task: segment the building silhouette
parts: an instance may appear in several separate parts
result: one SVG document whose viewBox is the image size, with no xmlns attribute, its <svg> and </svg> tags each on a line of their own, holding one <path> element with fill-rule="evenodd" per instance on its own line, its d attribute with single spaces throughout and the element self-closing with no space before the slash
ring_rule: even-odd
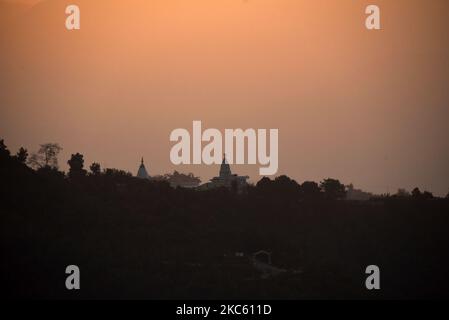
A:
<svg viewBox="0 0 449 320">
<path fill-rule="evenodd" d="M 220 167 L 219 176 L 214 177 L 208 182 L 204 184 L 199 187 L 200 190 L 205 190 L 223 187 L 230 189 L 236 190 L 237 192 L 242 193 L 247 185 L 248 176 L 240 176 L 236 174 L 232 174 L 229 163 L 227 162 L 225 154 L 222 163 Z"/>
<path fill-rule="evenodd" d="M 145 167 L 143 157 L 142 157 L 140 166 L 139 167 L 137 174 L 137 178 L 144 179 L 150 179 L 150 177 Z"/>
</svg>

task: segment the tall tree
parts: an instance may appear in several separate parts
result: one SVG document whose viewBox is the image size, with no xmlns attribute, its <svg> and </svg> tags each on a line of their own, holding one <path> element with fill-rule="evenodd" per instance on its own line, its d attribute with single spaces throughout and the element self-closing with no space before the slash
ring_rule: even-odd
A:
<svg viewBox="0 0 449 320">
<path fill-rule="evenodd" d="M 345 198 L 346 194 L 346 189 L 344 185 L 338 180 L 336 179 L 329 178 L 323 180 L 320 185 L 321 189 L 323 190 L 326 197 L 334 200 L 341 199 Z"/>
<path fill-rule="evenodd" d="M 40 148 L 37 152 L 32 154 L 28 160 L 28 164 L 35 169 L 45 168 L 46 167 L 54 169 L 58 169 L 58 156 L 62 148 L 56 143 L 47 143 L 42 145 L 41 143 Z"/>
<path fill-rule="evenodd" d="M 71 178 L 75 178 L 83 176 L 85 176 L 87 172 L 84 169 L 84 162 L 83 155 L 79 153 L 77 153 L 71 155 L 71 159 L 67 162 L 70 168 L 69 171 L 69 177 Z"/>
<path fill-rule="evenodd" d="M 90 172 L 91 170 L 92 175 L 99 175 L 101 172 L 101 167 L 99 163 L 93 162 L 95 163 L 92 163 L 90 167 Z"/>
<path fill-rule="evenodd" d="M 295 198 L 295 196 L 299 195 L 300 191 L 300 185 L 294 180 L 285 175 L 281 175 L 281 176 L 275 178 L 273 185 L 277 193 L 280 195 L 278 196 Z"/>
<path fill-rule="evenodd" d="M 306 181 L 302 183 L 300 188 L 302 196 L 307 199 L 314 198 L 318 197 L 321 193 L 320 187 L 319 186 L 316 182 L 312 181 Z"/>
<path fill-rule="evenodd" d="M 417 187 L 413 189 L 411 195 L 412 193 L 412 197 L 415 198 L 420 198 L 422 194 L 419 188 Z"/>
<path fill-rule="evenodd" d="M 1 139 L 0 142 L 0 157 L 5 158 L 9 157 L 10 155 L 10 153 L 6 145 L 5 144 L 3 139 Z"/>
<path fill-rule="evenodd" d="M 259 188 L 264 189 L 262 188 L 267 188 L 271 185 L 272 181 L 269 177 L 263 177 L 262 179 L 257 182 L 256 187 Z"/>
<path fill-rule="evenodd" d="M 26 163 L 28 157 L 28 153 L 26 149 L 22 147 L 21 147 L 17 153 L 15 157 L 20 163 Z"/>
</svg>

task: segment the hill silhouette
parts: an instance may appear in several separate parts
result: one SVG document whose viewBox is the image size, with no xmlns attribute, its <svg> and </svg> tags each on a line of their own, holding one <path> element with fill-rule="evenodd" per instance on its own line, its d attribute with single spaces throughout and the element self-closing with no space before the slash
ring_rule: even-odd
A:
<svg viewBox="0 0 449 320">
<path fill-rule="evenodd" d="M 75 154 L 69 161 L 72 170 L 68 174 L 58 171 L 57 166 L 46 165 L 33 170 L 25 164 L 26 149 L 12 156 L 2 141 L 0 149 L 1 239 L 1 269 L 3 294 L 10 298 L 62 298 L 66 299 L 97 298 L 143 298 L 156 299 L 209 298 L 288 299 L 313 298 L 447 298 L 449 256 L 447 232 L 449 200 L 418 196 L 383 196 L 364 201 L 341 200 L 341 188 L 331 189 L 339 180 L 329 179 L 321 184 L 310 182 L 299 183 L 285 176 L 274 179 L 264 178 L 241 195 L 226 189 L 199 191 L 171 187 L 167 181 L 153 181 L 138 179 L 123 171 L 112 169 L 101 170 L 98 165 L 91 165 L 92 172 L 85 170 L 82 154 Z M 372 292 L 365 289 L 365 268 L 372 264 L 379 265 L 381 272 L 381 291 Z M 81 291 L 65 290 L 65 267 L 72 264 L 79 266 L 81 273 Z M 271 252 L 272 267 L 262 270 L 263 263 L 254 263 L 252 254 L 261 250 Z"/>
</svg>

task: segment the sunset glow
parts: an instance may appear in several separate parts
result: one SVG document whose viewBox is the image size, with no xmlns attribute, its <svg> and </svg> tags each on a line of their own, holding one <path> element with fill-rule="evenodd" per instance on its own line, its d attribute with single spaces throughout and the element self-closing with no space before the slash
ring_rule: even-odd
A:
<svg viewBox="0 0 449 320">
<path fill-rule="evenodd" d="M 447 32 L 449 28 L 449 6 L 447 0 L 377 1 L 383 12 L 382 30 L 370 33 L 364 26 L 366 1 L 298 1 L 294 0 L 158 1 L 79 0 L 82 28 L 77 32 L 68 32 L 64 27 L 66 1 L 17 1 L 35 5 L 32 9 L 8 19 L 0 12 L 1 43 L 0 134 L 14 152 L 22 145 L 33 151 L 43 142 L 54 141 L 63 145 L 62 170 L 70 154 L 82 150 L 88 164 L 95 160 L 105 167 L 123 168 L 135 173 L 141 157 L 145 157 L 152 175 L 177 170 L 198 174 L 205 181 L 214 175 L 218 166 L 175 167 L 169 160 L 170 145 L 169 134 L 174 128 L 190 126 L 193 120 L 201 120 L 205 126 L 217 128 L 279 128 L 279 174 L 287 174 L 298 181 L 322 179 L 331 175 L 375 193 L 394 192 L 400 187 L 410 189 L 416 186 L 444 195 L 449 190 L 448 93 L 449 74 Z M 260 179 L 257 166 L 246 165 L 235 167 L 239 172 L 250 176 L 252 181 Z M 16 1 L 3 1 L 2 7 Z"/>
</svg>

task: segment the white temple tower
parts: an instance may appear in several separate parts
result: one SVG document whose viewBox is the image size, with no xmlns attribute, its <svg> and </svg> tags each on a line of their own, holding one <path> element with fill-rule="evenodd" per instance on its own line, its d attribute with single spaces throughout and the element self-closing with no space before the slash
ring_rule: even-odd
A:
<svg viewBox="0 0 449 320">
<path fill-rule="evenodd" d="M 137 174 L 137 178 L 145 179 L 149 179 L 151 177 L 148 174 L 144 164 L 143 156 L 142 158 L 141 160 L 141 164 L 138 170 Z"/>
<path fill-rule="evenodd" d="M 224 154 L 222 162 L 220 167 L 219 176 L 213 177 L 209 182 L 204 184 L 199 187 L 199 190 L 204 190 L 222 187 L 225 187 L 231 189 L 236 188 L 239 193 L 245 192 L 245 187 L 247 186 L 247 182 L 248 176 L 240 176 L 236 174 L 232 174 L 230 166 L 226 159 L 226 157 Z"/>
</svg>

